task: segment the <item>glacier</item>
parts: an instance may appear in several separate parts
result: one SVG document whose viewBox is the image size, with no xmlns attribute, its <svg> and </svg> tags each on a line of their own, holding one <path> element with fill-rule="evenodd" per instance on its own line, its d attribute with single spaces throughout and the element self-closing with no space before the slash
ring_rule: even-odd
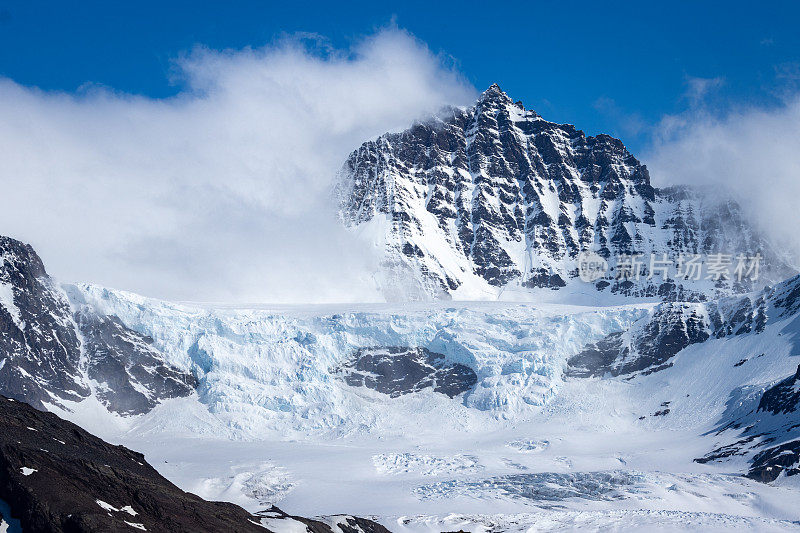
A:
<svg viewBox="0 0 800 533">
<path fill-rule="evenodd" d="M 65 285 L 71 303 L 101 315 L 115 315 L 127 327 L 150 339 L 169 365 L 196 376 L 199 384 L 192 396 L 165 400 L 145 415 L 127 416 L 109 412 L 91 397 L 58 413 L 112 441 L 140 450 L 172 482 L 205 498 L 229 500 L 255 512 L 277 503 L 289 512 L 323 515 L 345 512 L 374 518 L 393 531 L 492 530 L 640 528 L 724 531 L 734 527 L 783 532 L 797 528 L 800 485 L 795 475 L 764 484 L 742 476 L 757 449 L 743 449 L 719 460 L 697 462 L 720 446 L 738 442 L 739 430 L 725 425 L 752 406 L 752 400 L 794 374 L 800 361 L 800 326 L 795 312 L 780 314 L 774 304 L 764 306 L 770 316 L 758 331 L 716 336 L 680 348 L 659 371 L 571 378 L 568 361 L 586 347 L 616 333 L 645 331 L 650 323 L 680 324 L 696 315 L 711 323 L 714 307 L 725 308 L 732 319 L 741 317 L 739 299 L 683 306 L 642 301 L 623 305 L 589 306 L 526 302 L 433 302 L 296 306 L 232 306 L 166 302 L 94 285 Z M 477 376 L 475 387 L 452 398 L 426 386 L 408 394 L 392 395 L 349 384 L 336 370 L 363 347 L 419 347 L 444 356 L 448 364 L 469 366 Z M 799 283 L 795 279 L 767 292 L 766 301 L 785 304 Z M 757 294 L 741 301 L 761 302 Z"/>
<path fill-rule="evenodd" d="M 198 375 L 197 399 L 229 429 L 245 437 L 311 432 L 335 436 L 366 432 L 408 432 L 415 421 L 407 413 L 445 412 L 442 423 L 458 429 L 466 421 L 480 426 L 484 419 L 523 419 L 533 406 L 544 406 L 560 388 L 567 359 L 587 344 L 613 331 L 624 330 L 648 311 L 648 304 L 613 307 L 605 309 L 550 304 L 435 302 L 397 305 L 381 304 L 232 308 L 170 303 L 93 285 L 74 285 L 66 287 L 71 299 L 102 314 L 118 316 L 129 328 L 150 338 L 169 364 Z M 474 370 L 479 380 L 475 387 L 454 400 L 428 391 L 396 399 L 367 389 L 349 386 L 333 372 L 357 350 L 367 346 L 423 347 Z"/>
</svg>

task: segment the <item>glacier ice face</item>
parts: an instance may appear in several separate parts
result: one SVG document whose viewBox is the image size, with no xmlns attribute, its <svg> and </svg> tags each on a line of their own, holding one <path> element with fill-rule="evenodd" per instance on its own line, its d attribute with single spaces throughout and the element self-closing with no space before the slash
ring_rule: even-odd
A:
<svg viewBox="0 0 800 533">
<path fill-rule="evenodd" d="M 627 327 L 646 312 L 646 306 L 617 307 L 604 309 L 500 303 L 460 304 L 431 303 L 400 307 L 387 304 L 352 306 L 348 308 L 320 307 L 261 309 L 212 308 L 168 303 L 91 285 L 73 287 L 96 312 L 117 315 L 128 327 L 153 339 L 154 345 L 172 365 L 195 372 L 199 379 L 199 400 L 229 426 L 246 435 L 274 431 L 317 432 L 343 434 L 381 429 L 401 432 L 414 430 L 416 414 L 434 411 L 442 414 L 443 423 L 460 427 L 466 420 L 524 418 L 532 407 L 545 405 L 560 387 L 567 357 L 579 351 L 586 343 Z M 476 386 L 452 399 L 429 388 L 395 398 L 363 387 L 352 387 L 335 371 L 362 347 L 382 347 L 423 348 L 444 356 L 449 364 L 468 366 L 477 376 Z"/>
<path fill-rule="evenodd" d="M 757 447 L 724 463 L 713 458 L 702 464 L 691 462 L 721 443 L 740 441 L 742 427 L 708 435 L 730 417 L 731 392 L 746 386 L 756 400 L 770 387 L 780 406 L 795 404 L 795 380 L 783 379 L 796 373 L 798 278 L 747 296 L 686 305 L 670 303 L 599 307 L 491 302 L 453 302 L 238 308 L 168 303 L 90 285 L 71 288 L 94 313 L 116 315 L 124 325 L 149 338 L 168 364 L 198 375 L 198 395 L 164 403 L 131 424 L 123 436 L 162 460 L 164 472 L 190 491 L 202 490 L 211 497 L 257 502 L 279 499 L 323 514 L 352 501 L 361 513 L 393 516 L 438 513 L 444 504 L 450 512 L 511 512 L 532 506 L 554 512 L 559 520 L 572 511 L 644 507 L 723 512 L 731 516 L 796 516 L 763 509 L 797 495 L 792 487 L 763 486 L 727 472 L 747 472 L 747 463 L 763 452 L 764 469 L 795 460 L 792 433 L 781 433 L 773 448 Z M 350 385 L 336 370 L 365 348 L 378 355 L 409 354 L 428 364 L 427 350 L 446 359 L 429 367 L 467 366 L 476 374 L 476 386 L 451 398 L 425 386 L 398 395 Z M 605 370 L 592 377 L 562 379 L 569 359 L 585 347 L 621 331 L 630 350 Z M 645 349 L 655 343 L 670 347 L 666 360 L 651 361 Z M 645 369 L 623 368 L 644 356 Z M 729 494 L 753 493 L 735 500 Z M 702 342 L 690 333 L 705 332 Z M 752 411 L 758 400 L 742 409 Z"/>
</svg>

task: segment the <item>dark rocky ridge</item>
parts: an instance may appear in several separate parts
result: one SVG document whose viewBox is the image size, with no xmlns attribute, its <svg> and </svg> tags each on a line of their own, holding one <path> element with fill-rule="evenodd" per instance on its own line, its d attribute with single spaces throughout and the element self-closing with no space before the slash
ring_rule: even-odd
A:
<svg viewBox="0 0 800 533">
<path fill-rule="evenodd" d="M 750 226 L 737 203 L 683 187 L 653 188 L 648 171 L 618 140 L 607 135 L 588 136 L 571 125 L 548 122 L 493 85 L 468 109 L 451 108 L 400 133 L 390 133 L 363 144 L 344 162 L 339 190 L 341 218 L 351 227 L 379 218 L 387 219 L 385 268 L 392 273 L 390 280 L 416 278 L 419 290 L 429 296 L 444 296 L 478 281 L 495 287 L 511 286 L 560 288 L 576 281 L 577 256 L 581 250 L 593 250 L 614 264 L 617 254 L 666 254 L 675 261 L 680 253 L 760 253 L 764 257 L 761 280 L 777 282 L 797 272 Z M 663 282 L 658 278 L 633 282 L 615 280 L 614 271 L 594 285 L 600 290 L 679 301 L 752 290 L 754 284 L 725 282 L 711 289 L 685 280 Z"/>
<path fill-rule="evenodd" d="M 152 346 L 153 340 L 129 329 L 115 316 L 101 316 L 84 307 L 75 314 L 83 338 L 86 352 L 90 354 L 86 376 L 99 383 L 104 383 L 105 387 L 95 392 L 99 400 L 120 414 L 140 414 L 149 411 L 162 399 L 186 396 L 197 386 L 197 379 L 190 373 L 185 373 L 166 365 L 161 354 Z"/>
<path fill-rule="evenodd" d="M 718 438 L 730 431 L 739 432 L 731 442 L 718 446 L 703 457 L 694 460 L 701 463 L 718 462 L 737 456 L 750 456 L 750 466 L 746 474 L 749 478 L 763 482 L 772 482 L 782 475 L 791 477 L 800 474 L 800 365 L 796 373 L 737 402 L 741 404 L 737 415 L 723 419 L 714 433 Z"/>
<path fill-rule="evenodd" d="M 588 345 L 579 353 L 569 359 L 567 374 L 575 377 L 632 375 L 638 372 L 650 373 L 669 367 L 671 358 L 690 345 L 703 342 L 709 339 L 763 332 L 768 323 L 797 314 L 800 310 L 800 275 L 756 293 L 738 297 L 731 297 L 715 301 L 696 303 L 665 302 L 656 306 L 653 312 L 636 322 L 627 331 L 611 333 L 599 341 Z"/>
<path fill-rule="evenodd" d="M 13 517 L 19 520 L 25 533 L 74 533 L 133 532 L 143 529 L 151 533 L 170 532 L 175 533 L 264 532 L 270 530 L 261 525 L 262 516 L 254 515 L 231 503 L 207 501 L 181 490 L 163 477 L 146 462 L 143 455 L 121 446 L 114 446 L 51 413 L 41 412 L 23 403 L 0 397 L 0 480 L 0 499 L 8 503 Z M 336 516 L 335 521 L 343 531 L 350 533 L 387 533 L 385 528 L 369 520 L 348 516 Z M 289 521 L 295 520 L 305 525 L 308 532 L 332 533 L 331 527 L 321 521 L 289 516 L 278 509 L 270 509 L 268 516 Z"/>
<path fill-rule="evenodd" d="M 667 367 L 670 359 L 687 346 L 706 340 L 710 337 L 702 309 L 697 304 L 673 303 L 665 303 L 658 306 L 652 315 L 634 325 L 628 332 L 616 332 L 589 346 L 568 361 L 569 367 L 567 374 L 578 377 L 601 376 L 607 373 L 613 376 L 625 375 L 647 370 L 652 372 Z"/>
<path fill-rule="evenodd" d="M 89 395 L 90 391 L 82 378 L 80 366 L 81 345 L 67 299 L 50 280 L 40 259 L 31 246 L 0 235 L 0 283 L 5 285 L 6 295 L 13 299 L 13 308 L 7 299 L 0 307 L 0 393 L 24 401 L 41 408 L 44 402 L 52 402 L 58 399 L 79 400 Z"/>
<path fill-rule="evenodd" d="M 389 533 L 389 530 L 374 521 L 350 515 L 338 515 L 329 517 L 343 533 Z M 267 511 L 256 513 L 260 517 L 269 517 L 274 519 L 299 522 L 305 526 L 308 533 L 334 533 L 328 524 L 319 520 L 289 515 L 278 508 L 274 506 Z"/>
<path fill-rule="evenodd" d="M 0 299 L 0 394 L 26 402 L 42 410 L 46 404 L 59 404 L 63 401 L 79 401 L 93 394 L 112 411 L 125 415 L 146 413 L 162 399 L 190 395 L 196 385 L 196 378 L 190 373 L 167 365 L 162 356 L 152 345 L 152 340 L 125 327 L 117 317 L 106 317 L 82 304 L 73 309 L 65 292 L 48 275 L 41 260 L 31 246 L 7 237 L 0 237 L 0 287 L 4 292 Z"/>
</svg>

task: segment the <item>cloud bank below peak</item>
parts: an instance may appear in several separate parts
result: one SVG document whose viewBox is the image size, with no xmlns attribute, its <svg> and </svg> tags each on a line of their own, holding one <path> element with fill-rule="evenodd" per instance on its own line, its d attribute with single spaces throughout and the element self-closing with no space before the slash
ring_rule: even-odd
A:
<svg viewBox="0 0 800 533">
<path fill-rule="evenodd" d="M 643 156 L 656 185 L 682 184 L 703 185 L 730 192 L 738 199 L 753 221 L 777 242 L 786 247 L 787 256 L 793 258 L 794 263 L 800 255 L 800 238 L 796 229 L 800 226 L 800 210 L 797 205 L 800 194 L 800 95 L 796 92 L 784 97 L 780 105 L 769 107 L 739 107 L 722 114 L 709 111 L 703 106 L 696 107 L 682 114 L 665 117 L 657 129 L 651 147 Z"/>
<path fill-rule="evenodd" d="M 178 96 L 162 100 L 117 93 L 110 89 L 90 86 L 77 94 L 51 93 L 0 79 L 0 135 L 4 164 L 0 170 L 0 233 L 28 241 L 39 250 L 53 274 L 66 281 L 89 281 L 167 299 L 290 302 L 364 301 L 381 299 L 372 278 L 378 257 L 374 243 L 344 231 L 336 221 L 330 199 L 331 183 L 347 154 L 365 140 L 401 128 L 447 104 L 468 104 L 477 93 L 454 68 L 405 31 L 389 27 L 357 42 L 347 49 L 334 49 L 317 36 L 290 36 L 264 48 L 217 51 L 199 46 L 176 61 L 176 77 L 186 86 Z"/>
</svg>

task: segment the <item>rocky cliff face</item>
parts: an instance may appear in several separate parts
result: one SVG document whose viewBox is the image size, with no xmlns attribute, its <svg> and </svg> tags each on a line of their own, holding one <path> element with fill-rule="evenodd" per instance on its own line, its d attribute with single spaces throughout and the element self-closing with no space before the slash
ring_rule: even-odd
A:
<svg viewBox="0 0 800 533">
<path fill-rule="evenodd" d="M 746 457 L 749 461 L 746 476 L 761 482 L 773 482 L 781 476 L 791 477 L 800 475 L 800 366 L 797 372 L 773 385 L 752 391 L 739 400 L 738 407 L 731 416 L 723 418 L 718 427 L 713 433 L 717 443 L 713 450 L 695 461 L 700 463 L 723 462 L 740 457 Z"/>
<path fill-rule="evenodd" d="M 452 398 L 472 389 L 477 382 L 477 375 L 470 367 L 456 363 L 449 363 L 444 355 L 433 352 L 423 347 L 373 347 L 358 349 L 352 357 L 339 368 L 332 369 L 335 374 L 343 374 L 346 384 L 356 387 L 366 387 L 395 397 L 420 391 L 428 388 Z"/>
<path fill-rule="evenodd" d="M 689 345 L 707 340 L 710 336 L 707 316 L 702 304 L 682 303 L 665 303 L 655 309 L 653 313 L 635 323 L 628 331 L 614 332 L 596 343 L 591 344 L 578 354 L 570 359 L 568 374 L 576 377 L 601 376 L 608 374 L 614 376 L 627 375 L 639 372 L 651 373 L 668 367 L 670 359 Z"/>
<path fill-rule="evenodd" d="M 193 374 L 169 366 L 152 346 L 152 340 L 127 328 L 115 317 L 103 316 L 80 302 L 71 302 L 65 291 L 48 276 L 40 258 L 30 246 L 6 237 L 0 237 L 0 393 L 44 410 L 46 404 L 60 404 L 64 401 L 79 401 L 93 394 L 112 411 L 127 415 L 147 412 L 161 399 L 190 395 L 196 383 Z"/>
<path fill-rule="evenodd" d="M 670 366 L 670 359 L 686 347 L 709 339 L 763 332 L 767 325 L 779 320 L 790 318 L 800 313 L 800 276 L 796 276 L 772 287 L 766 287 L 761 291 L 741 296 L 735 296 L 708 302 L 667 302 L 657 305 L 650 313 L 633 324 L 628 330 L 611 333 L 599 341 L 588 345 L 579 353 L 569 359 L 568 375 L 580 377 L 611 375 L 616 376 L 654 373 Z"/>
<path fill-rule="evenodd" d="M 342 218 L 347 225 L 379 224 L 386 241 L 385 267 L 394 281 L 412 279 L 419 296 L 475 295 L 513 286 L 561 288 L 576 281 L 578 253 L 590 249 L 610 262 L 609 276 L 594 282 L 598 290 L 673 300 L 685 300 L 752 289 L 752 284 L 694 282 L 683 280 L 666 282 L 659 277 L 631 282 L 614 279 L 617 255 L 663 253 L 676 262 L 680 254 L 762 254 L 761 280 L 778 281 L 794 273 L 769 244 L 748 226 L 736 202 L 701 195 L 685 188 L 654 189 L 647 170 L 618 140 L 607 135 L 587 136 L 573 126 L 548 122 L 492 85 L 470 109 L 450 109 L 401 133 L 387 134 L 365 143 L 347 158 L 338 189 Z"/>
</svg>

